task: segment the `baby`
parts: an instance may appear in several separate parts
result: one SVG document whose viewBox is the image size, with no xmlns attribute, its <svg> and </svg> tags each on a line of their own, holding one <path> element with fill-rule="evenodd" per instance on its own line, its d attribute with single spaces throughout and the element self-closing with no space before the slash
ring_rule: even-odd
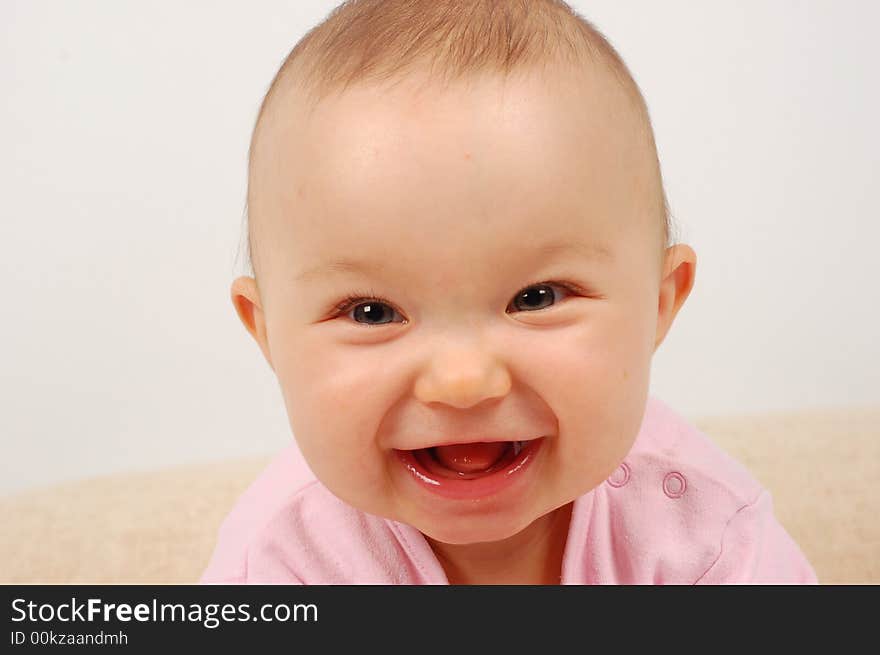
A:
<svg viewBox="0 0 880 655">
<path fill-rule="evenodd" d="M 378 584 L 817 583 L 809 562 L 773 515 L 771 496 L 748 472 L 662 402 L 648 395 L 651 360 L 694 284 L 696 257 L 691 247 L 674 243 L 648 109 L 626 66 L 599 32 L 561 0 L 354 0 L 344 3 L 297 44 L 278 72 L 263 102 L 251 143 L 248 192 L 250 256 L 255 276 L 235 279 L 231 295 L 238 314 L 278 378 L 294 438 L 243 495 L 224 522 L 202 583 Z"/>
</svg>

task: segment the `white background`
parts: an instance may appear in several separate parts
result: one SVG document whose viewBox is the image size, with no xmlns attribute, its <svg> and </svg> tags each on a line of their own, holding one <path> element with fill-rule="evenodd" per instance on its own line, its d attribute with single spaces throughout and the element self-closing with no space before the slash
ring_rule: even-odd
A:
<svg viewBox="0 0 880 655">
<path fill-rule="evenodd" d="M 238 2 L 4 0 L 0 5 L 0 168 L 3 301 L 0 346 L 0 491 L 13 491 L 67 479 L 275 451 L 291 439 L 278 385 L 258 349 L 239 322 L 229 298 L 230 281 L 244 269 L 240 253 L 249 137 L 259 104 L 274 73 L 294 43 L 336 5 L 334 0 Z M 571 3 L 606 34 L 627 61 L 648 100 L 673 213 L 685 240 L 698 252 L 697 285 L 654 359 L 652 392 L 687 417 L 880 403 L 877 269 L 880 144 L 878 79 L 880 4 L 868 1 L 606 0 Z"/>
</svg>

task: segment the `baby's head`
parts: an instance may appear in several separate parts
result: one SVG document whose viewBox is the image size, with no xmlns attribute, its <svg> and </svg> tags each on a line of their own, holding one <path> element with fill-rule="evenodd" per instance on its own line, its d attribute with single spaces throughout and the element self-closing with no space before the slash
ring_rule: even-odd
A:
<svg viewBox="0 0 880 655">
<path fill-rule="evenodd" d="M 501 2 L 494 0 L 365 0 L 343 4 L 299 43 L 278 73 L 263 104 L 252 141 L 248 191 L 250 252 L 255 276 L 235 279 L 231 292 L 238 313 L 278 377 L 293 433 L 312 471 L 333 494 L 361 510 L 410 524 L 438 543 L 459 544 L 505 540 L 603 482 L 628 454 L 641 424 L 648 395 L 651 359 L 692 287 L 696 257 L 688 245 L 671 245 L 669 220 L 651 127 L 641 94 L 622 61 L 598 32 L 559 1 Z"/>
</svg>

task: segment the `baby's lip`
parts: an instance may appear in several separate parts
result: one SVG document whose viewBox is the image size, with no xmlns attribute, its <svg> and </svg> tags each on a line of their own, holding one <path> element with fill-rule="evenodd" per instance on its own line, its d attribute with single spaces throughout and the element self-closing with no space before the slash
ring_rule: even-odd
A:
<svg viewBox="0 0 880 655">
<path fill-rule="evenodd" d="M 529 479 L 537 473 L 527 473 L 536 469 L 533 463 L 539 456 L 545 438 L 530 440 L 528 445 L 520 449 L 507 449 L 506 454 L 486 470 L 467 473 L 438 470 L 424 451 L 395 450 L 394 456 L 400 462 L 412 481 L 425 492 L 453 501 L 471 501 L 479 499 L 514 493 L 524 494 Z M 518 492 L 510 489 L 516 487 L 520 488 Z"/>
<path fill-rule="evenodd" d="M 436 440 L 430 443 L 423 445 L 419 445 L 409 448 L 399 448 L 396 450 L 408 450 L 412 451 L 446 446 L 450 446 L 473 443 L 519 442 L 523 443 L 537 439 L 542 437 L 514 438 L 507 436 L 476 436 L 464 438 L 451 438 Z"/>
</svg>

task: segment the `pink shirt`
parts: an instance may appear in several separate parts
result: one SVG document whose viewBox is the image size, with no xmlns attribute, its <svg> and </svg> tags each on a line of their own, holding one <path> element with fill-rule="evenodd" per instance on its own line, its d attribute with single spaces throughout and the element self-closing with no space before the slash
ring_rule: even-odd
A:
<svg viewBox="0 0 880 655">
<path fill-rule="evenodd" d="M 774 516 L 771 496 L 748 471 L 662 402 L 649 396 L 645 416 L 635 444 L 619 468 L 602 484 L 575 500 L 563 560 L 561 584 L 719 584 L 724 583 L 817 584 L 817 577 L 804 555 Z M 360 511 L 338 499 L 314 477 L 294 443 L 282 451 L 242 495 L 220 527 L 216 549 L 201 579 L 201 583 L 327 584 L 449 584 L 444 571 L 422 534 L 411 526 Z"/>
</svg>

